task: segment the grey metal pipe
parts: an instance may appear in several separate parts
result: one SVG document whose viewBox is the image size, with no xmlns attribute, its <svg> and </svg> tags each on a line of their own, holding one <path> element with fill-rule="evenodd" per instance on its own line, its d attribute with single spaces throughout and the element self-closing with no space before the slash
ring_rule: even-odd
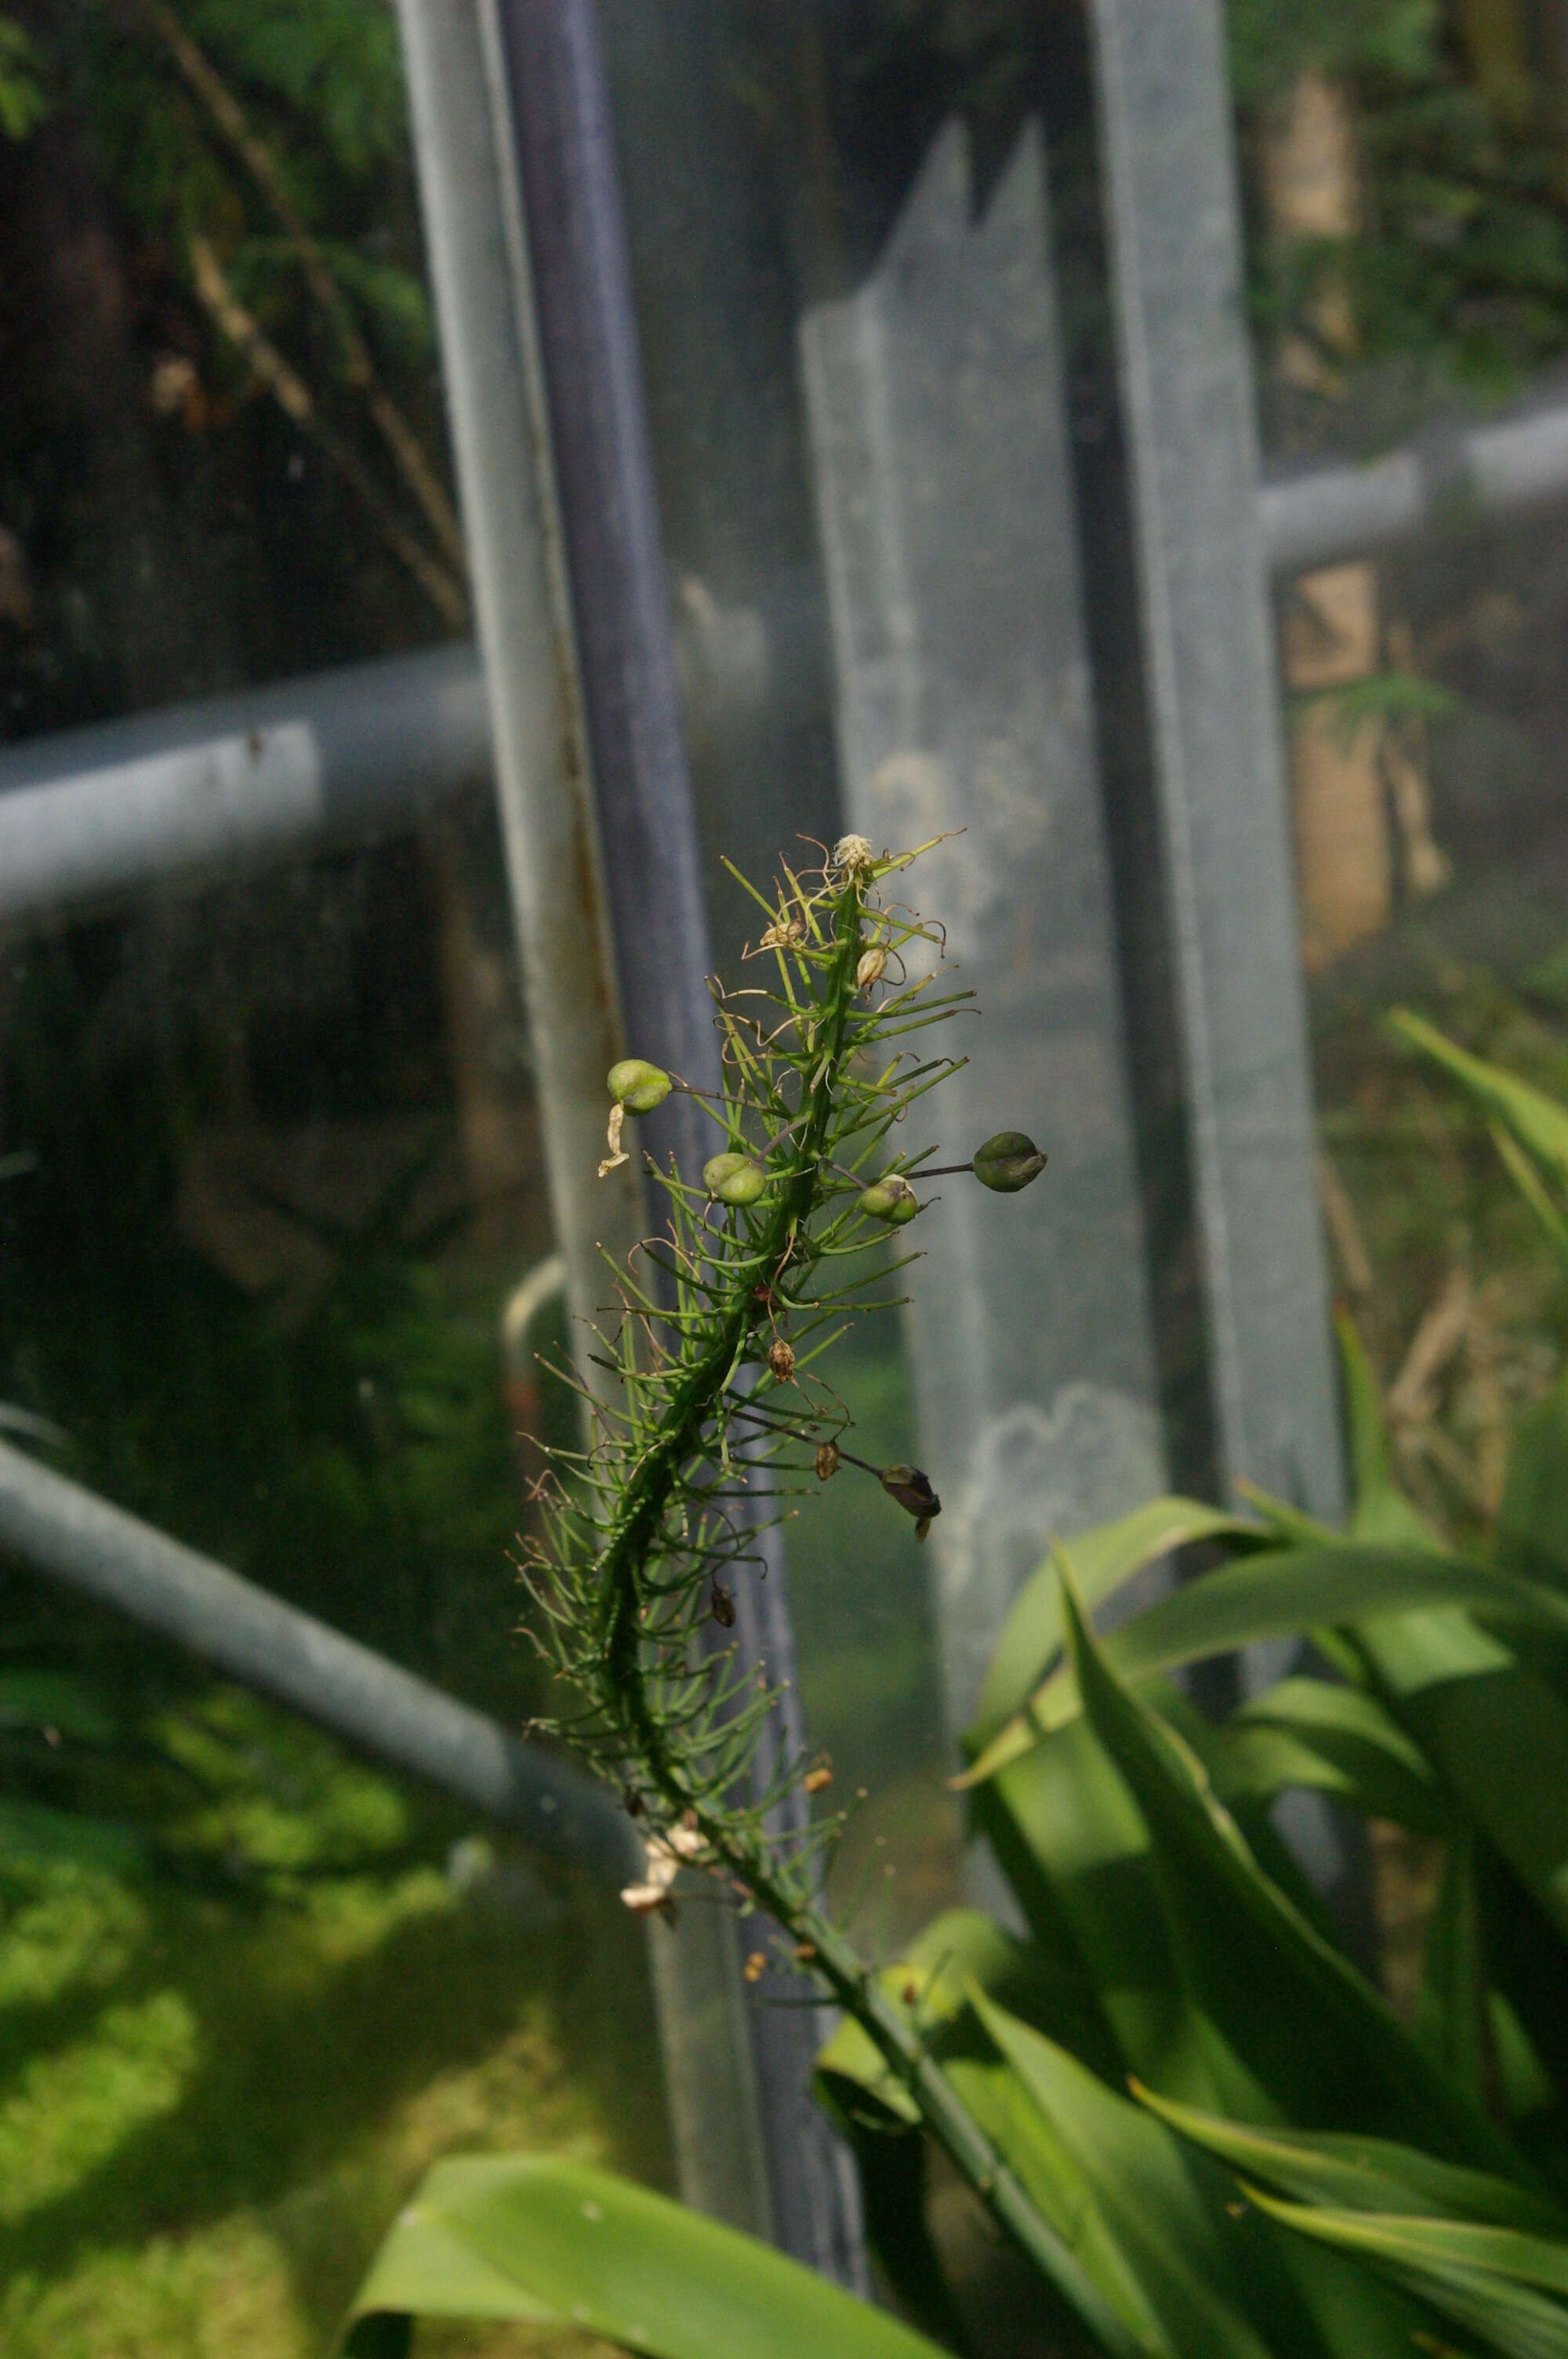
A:
<svg viewBox="0 0 1568 2359">
<path fill-rule="evenodd" d="M 224 875 L 401 826 L 492 766 L 491 719 L 478 651 L 468 642 L 379 659 L 142 716 L 59 733 L 0 750 L 0 925 L 10 930 L 91 912 L 158 882 Z M 1263 483 L 1257 499 L 1267 570 L 1277 577 L 1397 545 L 1442 524 L 1521 511 L 1568 494 L 1568 401 L 1558 400 L 1461 432 L 1441 431 L 1361 465 L 1317 465 Z M 677 658 L 707 721 L 719 725 L 752 710 L 782 670 L 799 583 L 792 580 L 773 612 L 728 611 L 710 600 L 684 608 Z"/>
<path fill-rule="evenodd" d="M 708 978 L 711 963 L 693 795 L 682 733 L 669 595 L 608 88 L 593 0 L 496 0 L 495 13 L 520 189 L 602 857 L 629 1045 L 701 1086 L 717 1083 L 720 1071 Z M 809 2098 L 810 2071 L 827 2021 L 804 2010 L 768 2006 L 751 2014 L 750 2031 L 766 2147 L 775 2239 L 785 2250 L 842 2282 L 868 2290 L 859 2185 L 849 2156 Z M 741 1664 L 765 1668 L 784 1696 L 763 1744 L 781 1756 L 803 1746 L 783 1556 L 759 1534 L 769 1576 L 742 1593 L 734 1640 Z M 647 1126 L 646 1147 L 660 1161 L 670 1147 L 688 1173 L 699 1164 L 708 1143 L 692 1098 L 676 1094 Z M 805 1806 L 799 1795 L 778 1806 L 779 1819 L 799 1825 Z M 766 1790 L 767 1751 L 758 1761 L 757 1785 Z"/>
<path fill-rule="evenodd" d="M 0 1441 L 0 1545 L 32 1571 L 113 1605 L 251 1688 L 274 1698 L 390 1766 L 407 1772 L 522 1832 L 538 1851 L 616 1886 L 638 1876 L 643 1845 L 609 1793 L 575 1767 L 514 1736 L 488 1717 Z"/>
<path fill-rule="evenodd" d="M 1560 398 L 1538 402 L 1515 416 L 1461 429 L 1436 429 L 1408 446 L 1360 465 L 1314 466 L 1264 484 L 1260 494 L 1260 514 L 1268 568 L 1275 575 L 1292 573 L 1405 541 L 1428 529 L 1487 515 L 1524 510 L 1568 493 L 1568 403 Z"/>
<path fill-rule="evenodd" d="M 10 929 L 58 914 L 79 914 L 160 878 L 233 871 L 399 823 L 490 768 L 490 726 L 483 682 L 475 648 L 461 644 L 344 668 L 229 697 L 34 740 L 0 751 L 0 925 Z"/>
</svg>

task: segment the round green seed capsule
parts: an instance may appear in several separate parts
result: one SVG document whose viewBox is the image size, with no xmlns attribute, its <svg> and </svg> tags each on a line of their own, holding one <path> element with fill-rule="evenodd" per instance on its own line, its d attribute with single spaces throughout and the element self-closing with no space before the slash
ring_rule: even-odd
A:
<svg viewBox="0 0 1568 2359">
<path fill-rule="evenodd" d="M 859 1208 L 862 1212 L 894 1225 L 903 1225 L 917 1214 L 921 1207 L 914 1192 L 900 1174 L 892 1173 L 870 1185 L 859 1197 Z"/>
<path fill-rule="evenodd" d="M 1031 1183 L 1046 1166 L 1047 1158 L 1026 1135 L 1016 1131 L 1004 1131 L 989 1137 L 975 1152 L 971 1164 L 976 1176 L 986 1187 L 1000 1192 L 1016 1192 Z"/>
<path fill-rule="evenodd" d="M 703 1169 L 703 1184 L 711 1197 L 732 1206 L 746 1206 L 755 1203 L 764 1191 L 768 1178 L 762 1167 L 742 1153 L 730 1151 L 720 1154 L 708 1160 Z"/>
<path fill-rule="evenodd" d="M 624 1104 L 629 1114 L 641 1114 L 653 1111 L 669 1093 L 673 1084 L 669 1074 L 644 1060 L 631 1058 L 619 1060 L 609 1071 L 607 1082 L 611 1095 Z"/>
</svg>

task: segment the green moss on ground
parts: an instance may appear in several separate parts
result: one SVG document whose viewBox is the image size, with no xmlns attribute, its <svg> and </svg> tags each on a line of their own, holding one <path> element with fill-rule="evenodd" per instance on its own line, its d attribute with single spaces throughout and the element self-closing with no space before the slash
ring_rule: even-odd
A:
<svg viewBox="0 0 1568 2359">
<path fill-rule="evenodd" d="M 611 1898 L 547 1888 L 524 1864 L 468 1839 L 452 1854 L 454 1875 L 427 1856 L 372 1872 L 302 1874 L 248 1901 L 48 1864 L 0 1874 L 0 2350 L 24 2359 L 319 2359 L 380 2236 L 429 2162 L 456 2148 L 548 2147 L 668 2183 L 657 2062 L 638 1930 Z M 347 1765 L 324 1802 L 341 1833 L 346 1779 L 362 1824 L 404 1829 L 432 1849 L 432 1816 L 422 1799 Z M 487 2330 L 431 2332 L 420 2351 L 520 2354 L 535 2342 Z M 296 1823 L 296 1855 L 311 1849 Z"/>
</svg>

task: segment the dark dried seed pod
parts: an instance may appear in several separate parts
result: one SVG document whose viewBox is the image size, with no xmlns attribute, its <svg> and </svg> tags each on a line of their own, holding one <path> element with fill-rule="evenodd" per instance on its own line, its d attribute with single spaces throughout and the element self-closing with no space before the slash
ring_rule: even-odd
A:
<svg viewBox="0 0 1568 2359">
<path fill-rule="evenodd" d="M 730 1592 L 716 1581 L 712 1584 L 710 1605 L 713 1620 L 727 1630 L 734 1625 L 736 1618 L 735 1604 Z"/>
<path fill-rule="evenodd" d="M 917 1537 L 923 1537 L 931 1521 L 941 1512 L 941 1502 L 925 1473 L 918 1468 L 901 1464 L 883 1469 L 881 1478 L 884 1490 L 917 1520 Z"/>
</svg>

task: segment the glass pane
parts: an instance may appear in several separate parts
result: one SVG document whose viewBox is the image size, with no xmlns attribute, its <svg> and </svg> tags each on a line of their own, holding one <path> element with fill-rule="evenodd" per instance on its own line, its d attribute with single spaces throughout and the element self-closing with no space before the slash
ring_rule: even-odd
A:
<svg viewBox="0 0 1568 2359">
<path fill-rule="evenodd" d="M 1342 524 L 1313 567 L 1282 566 L 1275 587 L 1300 913 L 1319 1109 L 1322 1197 L 1341 1291 L 1383 1394 L 1400 1482 L 1433 1523 L 1464 1544 L 1495 1544 L 1503 1519 L 1509 1439 L 1560 1372 L 1563 1339 L 1561 1264 L 1471 1101 L 1391 1034 L 1390 1011 L 1411 1008 L 1454 1041 L 1561 1096 L 1568 1076 L 1563 954 L 1568 858 L 1562 619 L 1568 571 L 1568 484 L 1550 456 L 1528 485 L 1498 458 L 1519 418 L 1545 419 L 1531 450 L 1551 449 L 1568 336 L 1562 37 L 1550 13 L 1514 4 L 1440 11 L 1285 9 L 1235 0 L 1229 11 L 1260 413 L 1272 472 L 1304 517 L 1315 485 L 1344 484 Z M 1390 1989 L 1411 2002 L 1435 1874 L 1432 1848 L 1387 1830 L 1373 1846 Z M 1409 489 L 1415 528 L 1389 531 L 1386 489 Z"/>
<path fill-rule="evenodd" d="M 1260 403 L 1270 461 L 1299 499 L 1336 459 L 1376 460 L 1424 473 L 1425 526 L 1395 540 L 1378 528 L 1375 490 L 1362 489 L 1367 543 L 1357 548 L 1354 500 L 1331 561 L 1279 578 L 1278 614 L 1301 917 L 1323 1127 L 1325 1202 L 1340 1272 L 1394 1406 L 1401 1469 L 1422 1505 L 1450 1527 L 1472 1534 L 1496 1521 L 1509 1417 L 1550 1381 L 1556 1364 L 1554 1264 L 1527 1208 L 1461 1097 L 1393 1043 L 1380 1018 L 1404 1002 L 1464 1043 L 1552 1087 L 1563 1078 L 1561 1009 L 1554 975 L 1568 874 L 1562 737 L 1568 683 L 1560 654 L 1568 509 L 1548 462 L 1526 506 L 1505 472 L 1465 476 L 1466 435 L 1500 433 L 1517 415 L 1552 415 L 1568 342 L 1561 44 L 1535 11 L 1515 5 L 1436 15 L 1259 7 L 1231 8 L 1233 67 L 1247 187 Z"/>
<path fill-rule="evenodd" d="M 871 1457 L 922 1451 L 946 1506 L 924 1553 L 881 1500 L 837 1482 L 788 1538 L 808 1732 L 871 1798 L 846 1846 L 843 1889 L 886 1852 L 895 1931 L 959 1896 L 960 1820 L 946 1781 L 1002 1615 L 1052 1531 L 1082 1528 L 1162 1487 L 1164 1450 L 1137 1131 L 1122 1036 L 1115 881 L 1103 810 L 1075 486 L 1104 369 L 1085 28 L 1069 11 L 676 5 L 653 12 L 612 0 L 604 16 L 664 519 L 719 955 L 736 967 L 748 916 L 717 867 L 720 850 L 765 877 L 800 842 L 852 825 L 892 845 L 956 832 L 914 880 L 985 1010 L 959 1042 L 970 1066 L 933 1104 L 935 1136 L 961 1153 L 998 1128 L 1037 1125 L 1053 1159 L 1048 1185 L 1005 1202 L 950 1181 L 924 1223 L 913 1326 L 866 1322 L 837 1370 Z"/>
<path fill-rule="evenodd" d="M 0 833 L 8 827 L 0 993 L 0 1438 L 516 1728 L 539 1700 L 508 1561 L 535 1463 L 515 1436 L 562 1425 L 535 1361 L 554 1312 L 520 1324 L 518 1289 L 552 1254 L 536 1105 L 467 615 L 392 13 L 381 5 L 232 6 L 0 16 Z M 0 1680 L 27 1708 L 0 1726 L 0 2339 L 6 2351 L 190 2353 L 246 2339 L 288 2358 L 325 2349 L 372 2250 L 428 2159 L 453 2147 L 560 2145 L 667 2180 L 658 2057 L 639 1927 L 451 1802 L 384 1771 L 9 1560 L 0 1565 Z"/>
</svg>

